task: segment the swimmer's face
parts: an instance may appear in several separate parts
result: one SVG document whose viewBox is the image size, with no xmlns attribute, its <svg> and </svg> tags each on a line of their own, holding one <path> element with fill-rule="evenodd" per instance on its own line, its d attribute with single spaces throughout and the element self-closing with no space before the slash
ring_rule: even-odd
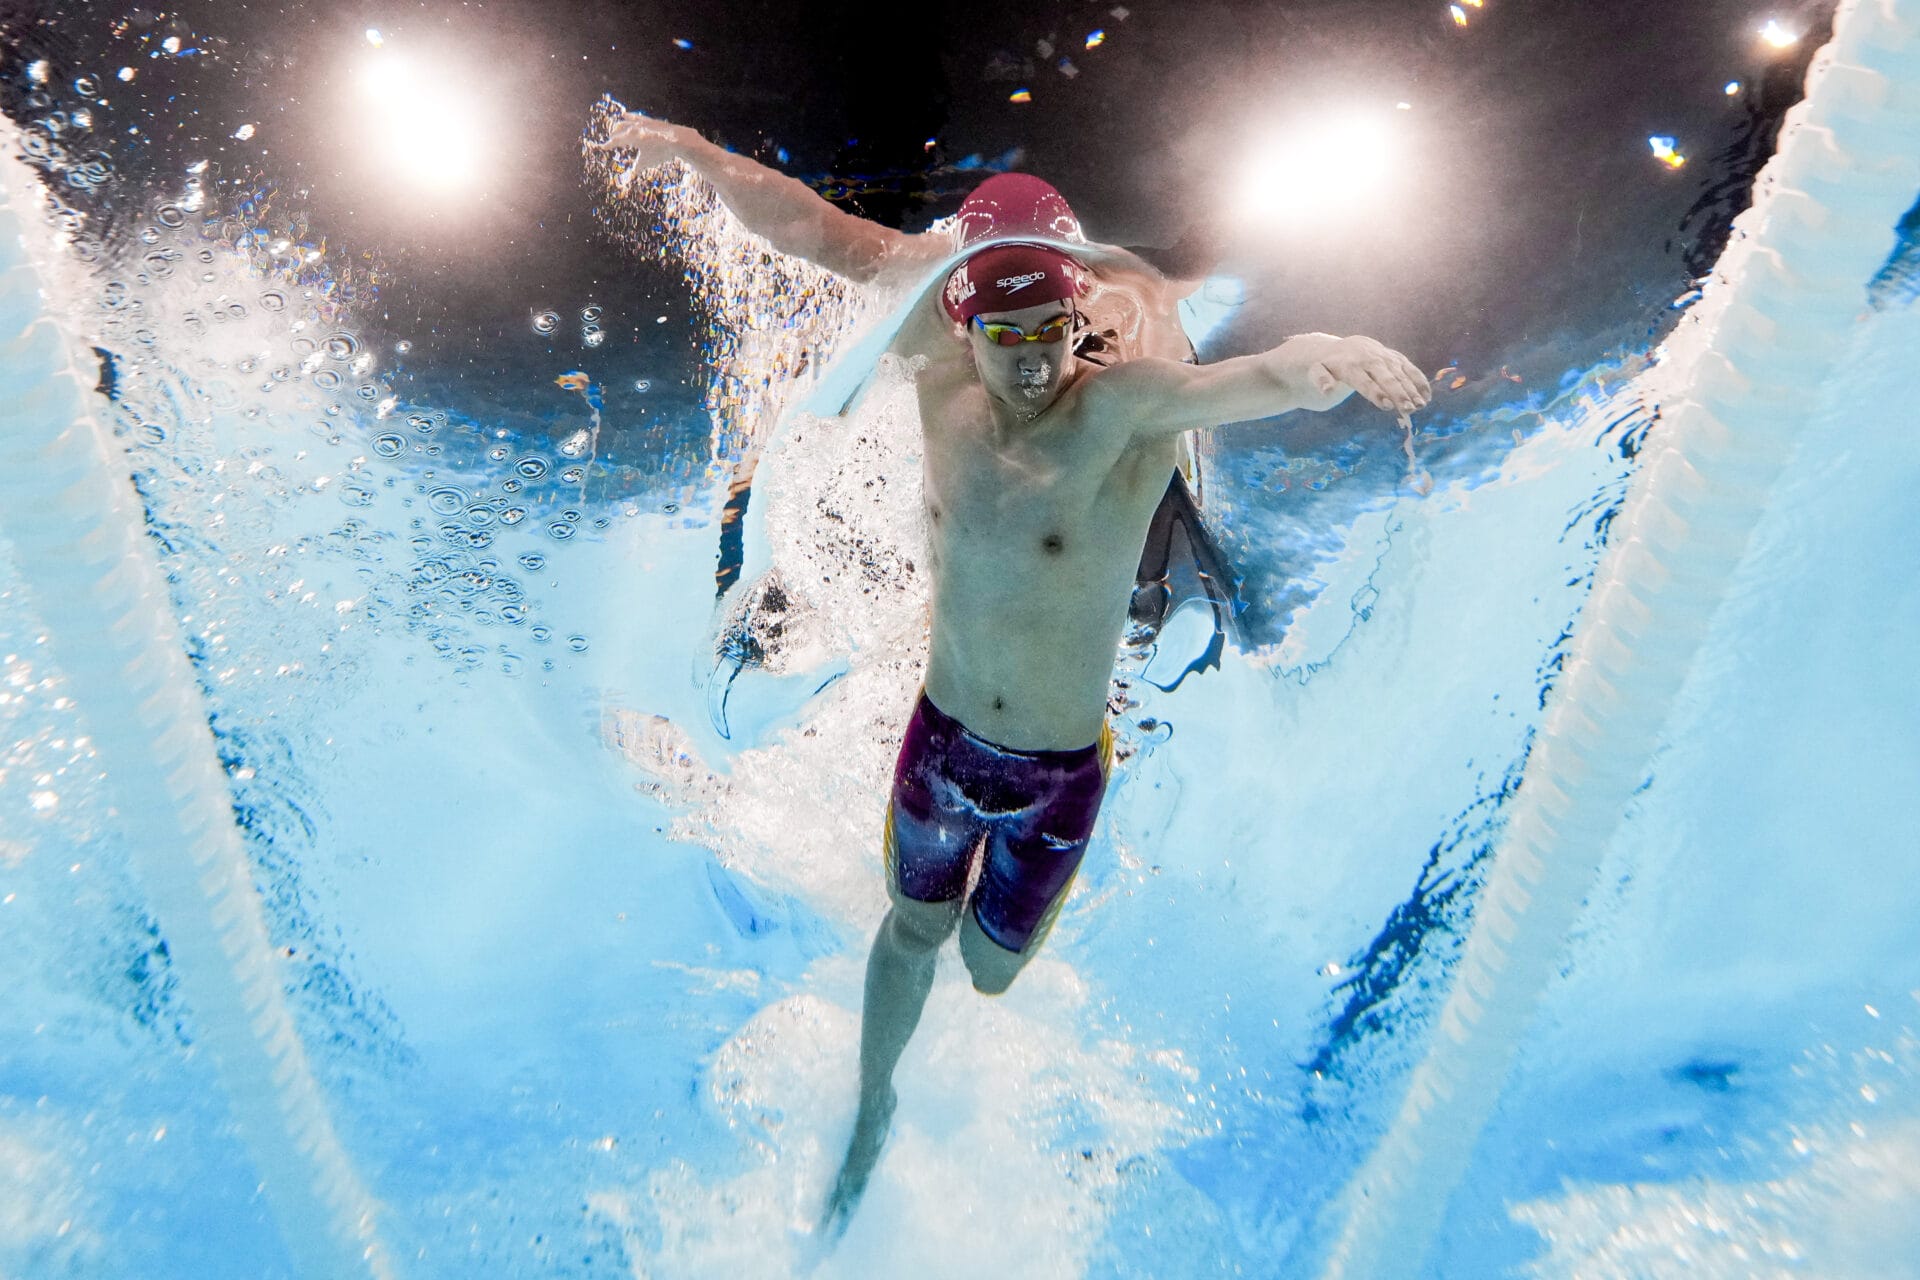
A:
<svg viewBox="0 0 1920 1280">
<path fill-rule="evenodd" d="M 1047 408 L 1064 390 L 1072 364 L 1072 309 L 1069 303 L 1056 300 L 1017 310 L 985 313 L 967 325 L 967 337 L 979 376 L 989 395 L 1026 417 Z M 1047 325 L 1064 322 L 1059 341 L 1020 341 L 1005 347 L 991 339 L 981 325 L 1015 325 L 1025 334 L 1037 334 Z"/>
</svg>

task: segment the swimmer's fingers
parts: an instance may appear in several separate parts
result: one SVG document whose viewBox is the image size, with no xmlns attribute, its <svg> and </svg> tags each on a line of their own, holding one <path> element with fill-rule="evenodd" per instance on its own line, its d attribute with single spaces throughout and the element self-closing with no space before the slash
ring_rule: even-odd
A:
<svg viewBox="0 0 1920 1280">
<path fill-rule="evenodd" d="M 1425 385 L 1409 380 L 1403 367 L 1405 360 L 1396 353 L 1382 348 L 1379 354 L 1367 362 L 1360 380 L 1353 384 L 1367 399 L 1381 409 L 1396 413 L 1411 412 L 1425 403 L 1427 398 Z"/>
<path fill-rule="evenodd" d="M 1401 411 L 1404 393 L 1391 386 L 1385 379 L 1385 369 L 1370 365 L 1350 370 L 1346 380 L 1361 396 L 1377 407 L 1390 412 Z"/>
<path fill-rule="evenodd" d="M 1415 410 L 1428 402 L 1430 392 L 1424 376 L 1406 357 L 1371 338 L 1356 336 L 1341 340 L 1341 349 L 1323 363 L 1338 377 L 1378 407 L 1394 412 Z"/>
<path fill-rule="evenodd" d="M 1374 371 L 1377 380 L 1390 394 L 1393 403 L 1380 406 L 1399 412 L 1410 412 L 1424 406 L 1431 398 L 1430 387 L 1421 371 L 1399 352 L 1382 347 Z"/>
<path fill-rule="evenodd" d="M 1432 393 L 1430 384 L 1423 371 L 1404 355 L 1398 352 L 1391 352 L 1395 362 L 1398 380 L 1408 395 L 1411 408 L 1419 408 L 1430 402 Z"/>
</svg>

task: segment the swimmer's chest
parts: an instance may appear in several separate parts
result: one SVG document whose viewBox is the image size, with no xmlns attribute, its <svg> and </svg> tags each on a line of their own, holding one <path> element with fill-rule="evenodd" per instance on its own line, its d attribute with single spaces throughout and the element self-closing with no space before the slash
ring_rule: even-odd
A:
<svg viewBox="0 0 1920 1280">
<path fill-rule="evenodd" d="M 951 388 L 938 404 L 923 403 L 926 514 L 930 548 L 936 573 L 963 557 L 974 565 L 1079 572 L 1109 559 L 1132 561 L 1173 466 L 1174 444 L 1118 447 L 1087 423 L 1068 430 L 1048 429 L 997 440 L 990 427 L 985 392 L 975 383 Z"/>
</svg>

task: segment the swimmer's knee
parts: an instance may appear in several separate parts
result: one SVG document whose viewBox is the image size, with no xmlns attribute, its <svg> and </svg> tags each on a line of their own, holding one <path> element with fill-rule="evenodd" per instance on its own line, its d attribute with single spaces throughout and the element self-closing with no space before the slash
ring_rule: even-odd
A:
<svg viewBox="0 0 1920 1280">
<path fill-rule="evenodd" d="M 968 910 L 960 924 L 960 950 L 976 990 L 983 995 L 997 996 L 1005 993 L 1025 966 L 1035 947 L 1022 951 L 1011 950 L 990 938 L 981 927 L 973 911 Z"/>
<path fill-rule="evenodd" d="M 904 945 L 928 949 L 936 948 L 952 935 L 959 921 L 960 904 L 958 899 L 944 902 L 924 902 L 896 892 L 892 896 L 893 905 L 889 919 L 896 938 Z"/>
</svg>

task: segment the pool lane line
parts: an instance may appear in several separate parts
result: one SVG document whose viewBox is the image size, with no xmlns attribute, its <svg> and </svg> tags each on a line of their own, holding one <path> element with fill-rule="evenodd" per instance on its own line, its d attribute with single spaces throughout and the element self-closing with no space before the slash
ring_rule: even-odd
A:
<svg viewBox="0 0 1920 1280">
<path fill-rule="evenodd" d="M 1660 741 L 1663 726 L 1804 424 L 1816 413 L 1824 385 L 1868 311 L 1867 283 L 1885 260 L 1920 181 L 1920 0 L 1844 0 L 1835 16 L 1833 39 L 1811 61 L 1805 99 L 1788 113 L 1775 156 L 1766 166 L 1702 297 L 1669 340 L 1666 364 L 1647 375 L 1661 395 L 1661 419 L 1633 478 L 1528 762 L 1425 1059 L 1414 1070 L 1396 1119 L 1342 1195 L 1343 1226 L 1322 1273 L 1326 1280 L 1381 1280 L 1419 1276 L 1608 846 Z"/>
<path fill-rule="evenodd" d="M 38 207 L 38 180 L 18 159 L 18 131 L 0 116 L 0 402 L 7 406 L 0 438 L 0 531 L 13 543 L 18 570 L 46 628 L 48 650 L 78 708 L 111 793 L 134 871 L 165 942 L 198 1045 L 207 1050 L 290 1257 L 303 1277 L 324 1280 L 361 1276 L 385 1280 L 398 1274 L 380 1237 L 377 1208 L 339 1140 L 293 1019 L 201 694 L 185 651 L 164 575 L 154 556 L 123 450 L 93 415 L 98 403 L 70 359 L 75 347 L 41 302 L 65 283 L 54 265 L 59 251 Z"/>
</svg>

